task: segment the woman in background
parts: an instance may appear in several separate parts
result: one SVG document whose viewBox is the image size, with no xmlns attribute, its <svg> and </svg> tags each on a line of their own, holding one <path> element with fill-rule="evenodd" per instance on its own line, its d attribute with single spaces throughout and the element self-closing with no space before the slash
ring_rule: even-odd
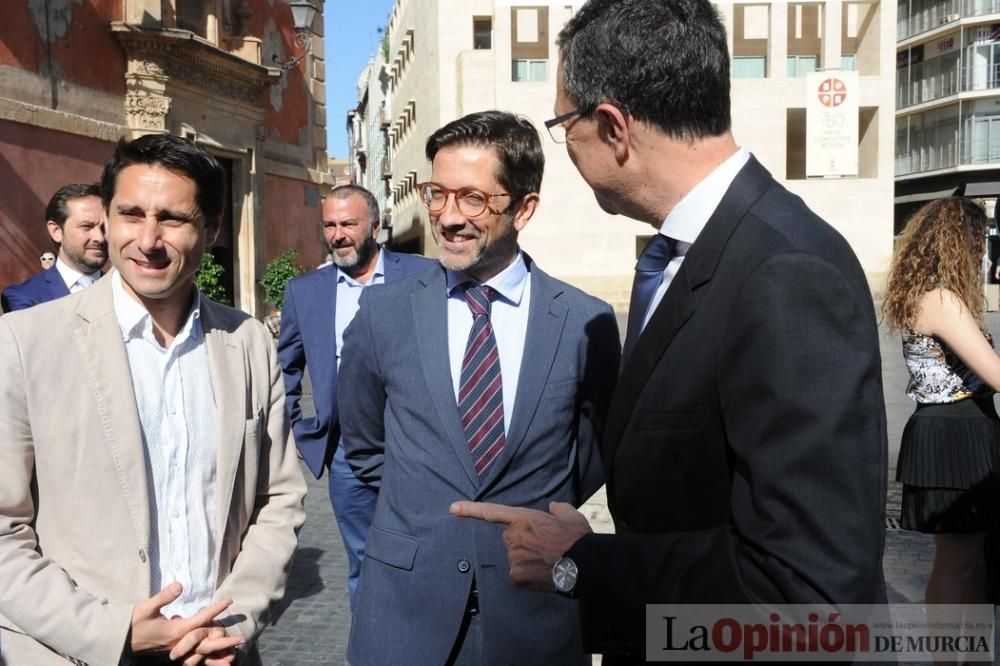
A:
<svg viewBox="0 0 1000 666">
<path fill-rule="evenodd" d="M 1000 420 L 993 404 L 993 392 L 1000 389 L 1000 362 L 984 325 L 981 262 L 984 253 L 987 220 L 983 209 L 965 198 L 950 198 L 931 202 L 920 209 L 908 222 L 894 258 L 882 310 L 889 328 L 902 334 L 903 353 L 910 375 L 906 394 L 918 404 L 904 429 L 897 467 L 897 480 L 903 483 L 902 528 L 935 535 L 934 561 L 926 592 L 927 604 L 986 603 L 985 538 L 997 525 L 1000 496 L 996 479 L 1000 468 Z"/>
</svg>

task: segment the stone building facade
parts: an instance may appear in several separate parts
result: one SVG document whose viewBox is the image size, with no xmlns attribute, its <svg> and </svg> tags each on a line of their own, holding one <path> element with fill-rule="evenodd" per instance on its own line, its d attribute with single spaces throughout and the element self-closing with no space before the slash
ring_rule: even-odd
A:
<svg viewBox="0 0 1000 666">
<path fill-rule="evenodd" d="M 117 139 L 158 132 L 190 137 L 214 154 L 226 168 L 230 185 L 224 227 L 213 253 L 226 269 L 225 285 L 237 306 L 254 314 L 263 309 L 256 281 L 268 261 L 292 246 L 300 251 L 304 266 L 322 262 L 318 220 L 320 188 L 330 182 L 326 154 L 325 70 L 321 0 L 312 0 L 318 11 L 306 50 L 296 43 L 291 11 L 285 0 L 13 0 L 5 5 L 0 31 L 0 205 L 0 230 L 4 239 L 0 252 L 0 288 L 38 271 L 38 254 L 49 246 L 43 210 L 53 191 L 67 182 L 95 182 Z"/>
</svg>

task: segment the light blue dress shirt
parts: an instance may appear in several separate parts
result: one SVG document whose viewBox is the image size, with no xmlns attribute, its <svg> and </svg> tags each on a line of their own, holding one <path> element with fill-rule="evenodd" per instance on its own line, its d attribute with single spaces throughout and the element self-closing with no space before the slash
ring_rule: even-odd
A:
<svg viewBox="0 0 1000 666">
<path fill-rule="evenodd" d="M 337 365 L 338 371 L 341 361 L 341 351 L 343 347 L 343 334 L 358 312 L 360 299 L 363 289 L 369 286 L 384 283 L 384 255 L 380 248 L 373 275 L 367 283 L 361 283 L 337 268 L 337 284 L 335 322 Z"/>
<path fill-rule="evenodd" d="M 491 303 L 491 321 L 497 343 L 501 369 L 505 435 L 508 430 L 517 392 L 529 315 L 531 277 L 522 253 L 518 251 L 516 258 L 508 267 L 485 283 L 497 291 L 500 297 Z M 460 286 L 467 282 L 480 283 L 462 272 L 447 270 L 448 303 L 448 342 L 452 381 L 457 405 L 462 363 L 473 322 L 473 317 Z"/>
</svg>

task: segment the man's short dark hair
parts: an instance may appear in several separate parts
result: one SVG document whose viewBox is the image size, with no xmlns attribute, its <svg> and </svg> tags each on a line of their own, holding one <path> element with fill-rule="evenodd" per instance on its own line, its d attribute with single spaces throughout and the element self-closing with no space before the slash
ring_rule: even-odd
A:
<svg viewBox="0 0 1000 666">
<path fill-rule="evenodd" d="M 730 129 L 730 66 L 725 30 L 715 9 L 708 0 L 589 0 L 565 26 L 558 39 L 563 64 L 562 85 L 583 116 L 591 115 L 600 103 L 612 103 L 629 116 L 651 124 L 673 138 L 689 140 L 721 135 Z"/>
<path fill-rule="evenodd" d="M 374 228 L 378 227 L 380 223 L 380 207 L 374 195 L 368 190 L 360 185 L 352 184 L 347 184 L 333 187 L 326 197 L 341 200 L 345 200 L 353 196 L 359 196 L 364 200 L 368 208 L 369 226 L 369 231 Z"/>
<path fill-rule="evenodd" d="M 506 112 L 493 110 L 470 114 L 449 123 L 432 134 L 427 141 L 425 153 L 428 160 L 432 162 L 439 150 L 446 147 L 468 145 L 494 149 L 500 162 L 497 181 L 512 194 L 510 210 L 514 211 L 526 195 L 540 191 L 544 169 L 544 156 L 537 130 L 528 119 Z"/>
<path fill-rule="evenodd" d="M 166 134 L 149 134 L 130 141 L 120 139 L 114 153 L 105 166 L 101 181 L 101 198 L 106 212 L 114 196 L 119 175 L 125 168 L 135 165 L 157 165 L 191 179 L 196 187 L 196 202 L 207 223 L 219 222 L 224 211 L 227 192 L 225 174 L 220 164 L 212 155 L 188 139 Z"/>
<path fill-rule="evenodd" d="M 71 200 L 90 196 L 101 197 L 100 187 L 96 184 L 88 184 L 72 183 L 60 187 L 53 195 L 46 206 L 45 213 L 46 222 L 52 221 L 62 228 L 69 216 L 68 203 Z"/>
</svg>

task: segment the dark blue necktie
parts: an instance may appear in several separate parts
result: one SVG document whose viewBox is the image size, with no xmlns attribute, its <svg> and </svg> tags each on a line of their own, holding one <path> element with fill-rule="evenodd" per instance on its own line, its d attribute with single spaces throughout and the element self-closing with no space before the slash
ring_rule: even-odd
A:
<svg viewBox="0 0 1000 666">
<path fill-rule="evenodd" d="M 637 262 L 630 304 L 626 337 L 622 357 L 623 364 L 634 347 L 642 329 L 642 324 L 655 292 L 662 282 L 663 274 L 673 254 L 674 240 L 658 233 L 650 240 L 641 254 Z"/>
</svg>

